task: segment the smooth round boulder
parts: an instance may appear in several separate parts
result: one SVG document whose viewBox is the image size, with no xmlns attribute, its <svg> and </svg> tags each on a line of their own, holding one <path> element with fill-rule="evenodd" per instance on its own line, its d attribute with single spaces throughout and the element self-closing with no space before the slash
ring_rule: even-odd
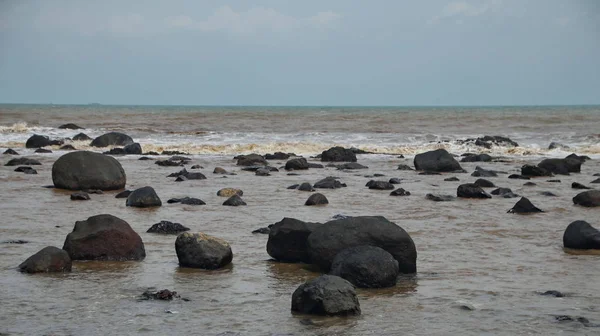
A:
<svg viewBox="0 0 600 336">
<path fill-rule="evenodd" d="M 316 264 L 324 271 L 328 271 L 334 258 L 338 253 L 347 248 L 364 245 L 378 246 L 390 253 L 398 261 L 400 273 L 414 273 L 418 270 L 416 265 L 417 253 L 415 245 L 409 234 L 399 226 L 382 216 L 358 216 L 330 221 L 314 229 L 307 239 L 307 249 L 312 263 Z"/>
<path fill-rule="evenodd" d="M 89 151 L 79 151 L 66 154 L 62 156 L 53 164 L 52 171 L 52 177 L 55 188 L 74 190 L 93 189 L 106 190 L 115 190 L 124 188 L 126 181 L 126 175 L 124 170 L 120 163 L 112 157 Z"/>
<path fill-rule="evenodd" d="M 133 139 L 129 136 L 125 134 L 118 132 L 109 132 L 98 137 L 93 140 L 90 145 L 94 147 L 122 146 L 130 145 L 134 143 Z"/>
<path fill-rule="evenodd" d="M 429 151 L 424 153 L 417 154 L 414 159 L 414 165 L 416 170 L 434 172 L 447 172 L 460 171 L 463 169 L 460 165 L 451 154 L 444 149 L 438 149 L 433 151 Z"/>
<path fill-rule="evenodd" d="M 310 196 L 305 203 L 306 206 L 323 205 L 329 204 L 328 200 L 323 194 L 319 193 L 315 193 Z"/>
<path fill-rule="evenodd" d="M 191 233 L 185 232 L 178 236 L 175 243 L 175 247 L 180 266 L 185 267 L 207 269 L 219 269 L 231 263 L 233 255 L 229 243 L 221 239 L 202 233 Z"/>
<path fill-rule="evenodd" d="M 492 198 L 492 196 L 487 193 L 480 187 L 475 184 L 470 183 L 468 184 L 464 184 L 460 185 L 457 189 L 457 197 L 464 198 L 476 198 L 481 199 Z"/>
<path fill-rule="evenodd" d="M 63 248 L 69 255 L 72 260 L 94 260 L 115 261 L 142 260 L 146 257 L 144 245 L 141 238 L 130 226 L 127 222 L 115 216 L 107 214 L 103 214 L 90 217 L 86 220 L 76 222 L 73 231 L 67 235 Z"/>
<path fill-rule="evenodd" d="M 354 286 L 349 282 L 337 276 L 331 275 L 323 275 L 306 282 L 298 287 L 292 295 L 291 310 L 299 313 L 317 315 L 338 315 L 342 316 L 353 315 L 360 315 L 361 311 L 359 303 Z"/>
<path fill-rule="evenodd" d="M 563 243 L 565 248 L 576 249 L 600 249 L 600 231 L 584 221 L 580 220 L 570 223 L 566 229 L 563 236 Z"/>
<path fill-rule="evenodd" d="M 279 261 L 286 262 L 301 262 L 310 263 L 310 259 L 307 250 L 307 239 L 314 229 L 322 224 L 318 223 L 306 222 L 296 219 L 287 217 L 274 224 L 270 227 L 269 236 L 266 247 L 267 253 L 273 258 Z"/>
<path fill-rule="evenodd" d="M 18 268 L 21 272 L 30 273 L 64 272 L 70 272 L 72 268 L 72 263 L 68 253 L 64 250 L 53 246 L 48 246 L 31 256 L 18 266 Z"/>
<path fill-rule="evenodd" d="M 126 206 L 146 208 L 147 207 L 155 207 L 163 205 L 160 199 L 153 188 L 149 186 L 146 186 L 135 190 L 127 197 L 126 202 Z"/>
<path fill-rule="evenodd" d="M 356 162 L 357 160 L 356 155 L 352 149 L 348 149 L 338 146 L 336 146 L 322 152 L 321 157 L 321 161 L 326 162 Z"/>
<path fill-rule="evenodd" d="M 580 205 L 586 207 L 595 207 L 600 206 L 600 190 L 589 190 L 578 194 L 572 199 L 574 203 L 575 204 Z"/>
<path fill-rule="evenodd" d="M 309 169 L 309 165 L 306 159 L 304 158 L 295 158 L 286 162 L 285 169 L 286 170 L 304 170 Z"/>
<path fill-rule="evenodd" d="M 329 274 L 338 276 L 350 282 L 355 286 L 361 288 L 382 288 L 395 286 L 399 272 L 398 263 L 391 254 L 379 247 L 373 246 L 357 246 L 343 250 L 334 257 Z"/>
</svg>

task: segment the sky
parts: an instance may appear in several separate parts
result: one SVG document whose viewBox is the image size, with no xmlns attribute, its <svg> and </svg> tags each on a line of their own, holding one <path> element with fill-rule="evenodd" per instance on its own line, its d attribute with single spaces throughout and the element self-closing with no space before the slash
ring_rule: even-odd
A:
<svg viewBox="0 0 600 336">
<path fill-rule="evenodd" d="M 273 0 L 205 0 L 132 0 L 74 1 L 60 0 L 0 0 L 0 103 L 15 103 L 171 105 L 356 105 L 380 106 L 451 105 L 545 105 L 600 104 L 600 0 L 430 0 L 426 1 L 400 0 L 311 0 L 295 1 Z"/>
</svg>

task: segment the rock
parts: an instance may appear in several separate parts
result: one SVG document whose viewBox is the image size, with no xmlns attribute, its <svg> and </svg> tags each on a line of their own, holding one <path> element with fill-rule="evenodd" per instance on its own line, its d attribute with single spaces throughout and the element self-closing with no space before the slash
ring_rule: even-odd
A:
<svg viewBox="0 0 600 336">
<path fill-rule="evenodd" d="M 331 189 L 335 189 L 339 188 L 346 187 L 346 184 L 342 183 L 337 179 L 333 177 L 327 177 L 317 182 L 313 185 L 314 188 Z"/>
<path fill-rule="evenodd" d="M 221 239 L 202 233 L 191 233 L 185 232 L 178 236 L 175 243 L 175 247 L 180 266 L 185 267 L 208 269 L 219 269 L 231 263 L 233 255 L 229 243 Z"/>
<path fill-rule="evenodd" d="M 516 179 L 529 180 L 530 178 L 530 177 L 517 174 L 512 174 L 507 177 L 510 179 Z"/>
<path fill-rule="evenodd" d="M 121 192 L 116 195 L 115 198 L 126 198 L 130 195 L 132 191 L 129 190 L 125 190 Z"/>
<path fill-rule="evenodd" d="M 69 144 L 68 144 L 66 145 L 65 145 L 59 148 L 59 150 L 76 150 L 76 148 Z"/>
<path fill-rule="evenodd" d="M 86 129 L 84 128 L 79 126 L 73 123 L 68 123 L 66 124 L 61 125 L 57 128 L 62 129 L 68 129 L 73 130 L 82 129 Z"/>
<path fill-rule="evenodd" d="M 311 192 L 315 191 L 315 190 L 310 183 L 306 182 L 305 182 L 301 184 L 297 187 L 298 190 L 303 191 L 307 191 Z"/>
<path fill-rule="evenodd" d="M 267 253 L 273 258 L 279 261 L 286 262 L 301 262 L 310 263 L 310 258 L 307 249 L 307 239 L 314 229 L 323 224 L 300 221 L 297 219 L 287 217 L 271 226 L 266 247 Z"/>
<path fill-rule="evenodd" d="M 19 155 L 19 153 L 10 148 L 9 148 L 3 152 L 3 154 L 10 155 Z"/>
<path fill-rule="evenodd" d="M 409 166 L 405 164 L 400 164 L 397 169 L 398 170 L 412 170 L 414 169 Z"/>
<path fill-rule="evenodd" d="M 34 134 L 26 141 L 25 147 L 28 148 L 39 148 L 48 146 L 61 145 L 63 144 L 63 141 L 59 140 L 50 140 L 48 136 L 46 136 Z"/>
<path fill-rule="evenodd" d="M 263 157 L 268 160 L 286 160 L 292 155 L 281 152 L 276 152 L 273 154 L 267 154 Z"/>
<path fill-rule="evenodd" d="M 336 146 L 322 152 L 321 157 L 321 161 L 326 162 L 357 162 L 356 154 L 350 149 L 346 149 L 342 147 Z"/>
<path fill-rule="evenodd" d="M 382 288 L 395 286 L 399 272 L 398 263 L 391 254 L 379 247 L 373 246 L 357 246 L 344 249 L 334 257 L 329 274 L 338 276 L 350 282 L 355 286 L 361 288 Z"/>
<path fill-rule="evenodd" d="M 63 248 L 68 253 L 72 260 L 108 260 L 112 261 L 141 260 L 145 258 L 145 252 L 144 245 L 139 235 L 123 220 L 114 216 L 105 214 L 90 217 L 84 221 L 77 221 L 72 232 L 67 235 Z"/>
<path fill-rule="evenodd" d="M 93 140 L 90 137 L 83 133 L 80 133 L 76 135 L 71 138 L 75 141 L 88 141 Z"/>
<path fill-rule="evenodd" d="M 554 290 L 550 290 L 542 293 L 540 293 L 540 295 L 545 296 L 562 297 L 564 297 L 564 294 L 558 291 Z"/>
<path fill-rule="evenodd" d="M 146 208 L 144 207 L 153 207 L 160 206 L 163 204 L 153 188 L 149 186 L 147 186 L 135 190 L 128 196 L 126 202 L 126 206 Z"/>
<path fill-rule="evenodd" d="M 426 153 L 417 154 L 414 159 L 414 165 L 416 170 L 424 171 L 439 172 L 450 172 L 463 170 L 459 163 L 455 160 L 453 156 L 444 149 L 437 149 L 437 150 L 425 152 Z"/>
<path fill-rule="evenodd" d="M 36 273 L 59 272 L 70 272 L 72 268 L 72 263 L 68 253 L 65 251 L 56 247 L 48 246 L 31 256 L 18 266 L 19 270 L 26 273 Z"/>
<path fill-rule="evenodd" d="M 388 182 L 391 184 L 400 184 L 402 183 L 402 179 L 398 178 L 391 178 Z"/>
<path fill-rule="evenodd" d="M 497 146 L 508 147 L 519 147 L 518 143 L 517 143 L 513 141 L 509 138 L 501 136 L 486 136 L 482 137 L 476 138 L 475 145 L 484 147 L 490 149 L 493 145 Z"/>
<path fill-rule="evenodd" d="M 551 197 L 557 197 L 557 195 L 551 192 L 547 191 L 544 191 L 540 192 L 540 195 Z"/>
<path fill-rule="evenodd" d="M 124 146 L 129 145 L 134 143 L 133 139 L 129 136 L 125 134 L 117 132 L 110 132 L 96 138 L 91 142 L 90 146 L 97 147 L 120 146 Z"/>
<path fill-rule="evenodd" d="M 565 248 L 576 249 L 600 249 L 600 231 L 599 231 L 588 223 L 580 219 L 569 224 L 564 233 L 563 238 L 563 243 Z"/>
<path fill-rule="evenodd" d="M 88 151 L 79 151 L 66 154 L 62 156 L 53 164 L 52 171 L 52 177 L 55 188 L 74 190 L 91 189 L 110 190 L 116 190 L 124 188 L 126 181 L 126 176 L 123 168 L 119 162 L 112 157 L 101 154 Z"/>
<path fill-rule="evenodd" d="M 20 166 L 13 171 L 18 172 L 22 172 L 26 174 L 37 174 L 37 171 L 31 167 L 27 166 Z"/>
<path fill-rule="evenodd" d="M 305 203 L 306 206 L 321 205 L 329 204 L 328 200 L 327 199 L 323 194 L 319 193 L 315 193 L 310 196 Z"/>
<path fill-rule="evenodd" d="M 255 175 L 258 176 L 270 176 L 271 174 L 270 175 L 271 170 L 269 168 L 265 167 L 261 168 L 260 168 L 255 171 Z"/>
<path fill-rule="evenodd" d="M 285 169 L 288 170 L 304 170 L 309 169 L 308 161 L 304 158 L 296 158 L 290 160 L 286 162 Z"/>
<path fill-rule="evenodd" d="M 550 159 L 545 159 L 538 164 L 538 167 L 555 174 L 568 175 L 572 172 L 580 172 L 581 168 L 582 161 L 575 159 L 570 158 L 566 159 L 559 159 L 554 158 Z"/>
<path fill-rule="evenodd" d="M 307 239 L 308 251 L 311 261 L 324 271 L 328 271 L 334 258 L 338 253 L 347 248 L 364 245 L 378 246 L 390 253 L 399 262 L 399 269 L 401 273 L 415 273 L 417 253 L 414 243 L 410 235 L 399 226 L 381 216 L 358 216 L 339 220 L 330 221 L 314 229 Z"/>
<path fill-rule="evenodd" d="M 475 185 L 480 187 L 483 188 L 493 188 L 496 186 L 491 181 L 484 179 L 477 179 L 474 183 Z"/>
<path fill-rule="evenodd" d="M 386 181 L 377 181 L 371 180 L 367 185 L 369 189 L 380 190 L 392 190 L 395 188 L 394 185 Z"/>
<path fill-rule="evenodd" d="M 430 194 L 426 194 L 426 199 L 438 202 L 452 201 L 456 198 L 455 197 L 451 195 L 446 195 L 432 194 L 428 193 Z"/>
<path fill-rule="evenodd" d="M 466 198 L 477 198 L 481 199 L 492 198 L 492 196 L 487 193 L 477 185 L 469 183 L 470 184 L 464 184 L 460 185 L 457 189 L 457 197 Z"/>
<path fill-rule="evenodd" d="M 168 221 L 162 221 L 160 222 L 155 224 L 150 227 L 146 232 L 151 233 L 173 234 L 177 234 L 186 231 L 190 230 L 190 229 L 184 226 L 179 223 L 175 223 Z"/>
<path fill-rule="evenodd" d="M 543 212 L 542 210 L 536 207 L 531 203 L 529 199 L 522 197 L 509 211 L 508 209 L 508 213 L 518 213 L 516 214 L 532 213 Z"/>
<path fill-rule="evenodd" d="M 21 157 L 19 158 L 15 158 L 8 161 L 5 165 L 6 166 L 12 166 L 31 165 L 40 165 L 42 164 L 38 161 L 34 159 L 24 158 L 26 157 Z"/>
<path fill-rule="evenodd" d="M 236 194 L 228 198 L 223 204 L 223 205 L 228 206 L 243 206 L 247 205 L 241 198 L 240 196 Z"/>
<path fill-rule="evenodd" d="M 492 158 L 490 155 L 486 154 L 479 154 L 477 155 L 468 155 L 461 159 L 461 162 L 488 162 L 492 160 Z"/>
<path fill-rule="evenodd" d="M 577 194 L 573 199 L 574 204 L 575 204 L 587 207 L 593 207 L 600 206 L 600 191 L 596 190 L 590 190 Z"/>
<path fill-rule="evenodd" d="M 234 195 L 243 196 L 243 192 L 241 189 L 231 188 L 224 188 L 222 189 L 221 189 L 217 192 L 217 196 L 225 197 L 229 197 L 227 198 L 234 196 Z"/>
<path fill-rule="evenodd" d="M 317 315 L 339 315 L 343 316 L 350 315 L 360 315 L 361 311 L 359 302 L 353 285 L 349 282 L 339 277 L 331 275 L 322 275 L 299 286 L 294 292 L 292 296 L 291 310 L 298 313 Z"/>
<path fill-rule="evenodd" d="M 528 165 L 524 165 L 521 169 L 521 175 L 531 177 L 549 176 L 553 176 L 552 172 L 549 171 L 544 168 L 538 166 Z"/>
<path fill-rule="evenodd" d="M 368 169 L 368 167 L 355 162 L 351 162 L 340 165 L 338 165 L 337 168 L 339 170 L 351 170 Z"/>
<path fill-rule="evenodd" d="M 577 182 L 573 182 L 571 186 L 574 189 L 593 189 L 589 187 L 588 187 Z"/>
<path fill-rule="evenodd" d="M 71 193 L 70 198 L 72 200 L 90 200 L 90 195 L 89 197 L 88 193 L 82 192 Z"/>
<path fill-rule="evenodd" d="M 169 301 L 174 299 L 175 298 L 182 298 L 176 293 L 178 292 L 167 290 L 169 289 L 165 289 L 155 292 L 150 291 L 152 290 L 148 290 L 143 293 L 142 292 L 141 299 L 144 300 L 162 300 Z"/>
<path fill-rule="evenodd" d="M 52 151 L 47 149 L 41 148 L 39 148 L 34 151 L 34 153 L 42 154 L 51 153 L 52 153 Z"/>
<path fill-rule="evenodd" d="M 444 181 L 454 182 L 455 181 L 461 181 L 456 177 L 452 177 L 444 179 Z"/>
<path fill-rule="evenodd" d="M 411 195 L 410 192 L 407 191 L 402 188 L 398 188 L 390 193 L 390 196 L 407 196 Z"/>
<path fill-rule="evenodd" d="M 269 163 L 265 160 L 265 158 L 257 154 L 251 154 L 247 155 L 242 155 L 237 157 L 237 165 L 240 166 L 265 166 Z"/>
</svg>

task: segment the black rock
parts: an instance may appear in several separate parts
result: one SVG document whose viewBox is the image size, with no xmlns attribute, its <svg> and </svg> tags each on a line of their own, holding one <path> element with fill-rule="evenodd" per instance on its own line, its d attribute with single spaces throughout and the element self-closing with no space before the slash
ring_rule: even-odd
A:
<svg viewBox="0 0 600 336">
<path fill-rule="evenodd" d="M 292 296 L 291 310 L 298 313 L 317 315 L 339 315 L 343 316 L 352 315 L 360 315 L 361 311 L 359 302 L 353 285 L 348 281 L 336 276 L 330 275 L 322 275 L 299 286 L 294 292 Z"/>
<path fill-rule="evenodd" d="M 125 172 L 119 161 L 112 157 L 97 153 L 88 151 L 75 151 L 61 156 L 58 160 L 54 162 L 52 169 L 52 179 L 55 187 L 58 188 L 72 190 L 94 189 L 107 190 L 115 190 L 122 189 L 126 183 L 126 177 Z"/>
<path fill-rule="evenodd" d="M 407 196 L 411 195 L 410 192 L 407 191 L 402 188 L 398 188 L 390 193 L 390 196 Z"/>
<path fill-rule="evenodd" d="M 190 230 L 190 229 L 184 226 L 179 223 L 173 223 L 169 221 L 162 221 L 160 222 L 155 224 L 150 227 L 146 232 L 151 233 L 174 234 L 178 234 L 178 233 Z"/>
<path fill-rule="evenodd" d="M 229 243 L 221 239 L 207 235 L 203 233 L 190 233 L 186 232 L 181 234 L 176 238 L 175 247 L 180 266 L 185 267 L 208 269 L 216 269 L 221 268 L 231 263 L 233 255 Z"/>
<path fill-rule="evenodd" d="M 237 195 L 233 195 L 224 202 L 223 205 L 228 206 L 243 206 L 247 205 L 242 199 L 241 197 Z"/>
<path fill-rule="evenodd" d="M 72 200 L 90 200 L 90 195 L 89 197 L 88 193 L 82 192 L 71 193 L 70 198 Z"/>
<path fill-rule="evenodd" d="M 511 213 L 518 213 L 516 214 L 532 213 L 543 212 L 542 210 L 536 207 L 531 203 L 529 199 L 522 197 L 511 209 L 506 212 Z"/>
<path fill-rule="evenodd" d="M 552 172 L 551 172 L 544 168 L 538 166 L 528 165 L 523 165 L 521 169 L 521 175 L 530 177 L 553 176 Z"/>
<path fill-rule="evenodd" d="M 30 273 L 66 272 L 70 272 L 72 268 L 72 261 L 67 252 L 56 247 L 49 246 L 44 248 L 21 263 L 18 268 L 21 272 Z"/>
<path fill-rule="evenodd" d="M 84 128 L 79 126 L 73 123 L 68 123 L 66 124 L 61 125 L 57 128 L 62 129 L 68 129 L 73 130 L 82 129 L 86 129 Z"/>
<path fill-rule="evenodd" d="M 426 194 L 426 199 L 438 202 L 452 201 L 456 198 L 455 197 L 451 195 L 446 195 L 432 194 L 428 193 L 430 194 Z"/>
<path fill-rule="evenodd" d="M 573 199 L 574 204 L 575 204 L 587 207 L 593 207 L 600 206 L 600 191 L 598 190 L 590 190 L 577 194 Z"/>
<path fill-rule="evenodd" d="M 563 244 L 565 248 L 578 249 L 600 249 L 600 231 L 593 227 L 588 223 L 580 219 L 569 224 L 564 233 L 563 238 Z"/>
<path fill-rule="evenodd" d="M 48 136 L 44 136 L 35 134 L 29 138 L 26 142 L 25 147 L 28 148 L 39 148 L 49 146 L 58 145 L 62 145 L 64 141 L 58 140 L 50 140 Z"/>
<path fill-rule="evenodd" d="M 40 165 L 42 164 L 38 161 L 34 159 L 30 159 L 25 157 L 21 157 L 19 158 L 15 158 L 8 161 L 5 165 L 6 166 L 12 166 L 31 165 Z"/>
<path fill-rule="evenodd" d="M 351 170 L 368 169 L 368 167 L 360 164 L 356 162 L 348 162 L 350 163 L 345 163 L 337 166 L 337 169 L 340 170 Z"/>
<path fill-rule="evenodd" d="M 414 169 L 409 166 L 405 164 L 400 164 L 397 169 L 400 170 L 412 170 Z"/>
<path fill-rule="evenodd" d="M 486 154 L 479 154 L 477 155 L 468 155 L 461 159 L 461 162 L 488 162 L 492 160 L 492 158 L 490 155 Z"/>
<path fill-rule="evenodd" d="M 356 154 L 351 149 L 347 149 L 337 146 L 339 147 L 333 147 L 327 150 L 322 152 L 321 157 L 321 161 L 326 162 L 357 162 Z"/>
<path fill-rule="evenodd" d="M 392 190 L 395 188 L 394 185 L 386 181 L 373 181 L 367 185 L 369 189 L 380 190 Z"/>
<path fill-rule="evenodd" d="M 90 146 L 97 147 L 120 146 L 125 146 L 134 143 L 133 139 L 129 136 L 125 134 L 117 132 L 110 132 L 96 138 L 91 142 Z"/>
<path fill-rule="evenodd" d="M 466 198 L 480 198 L 478 199 L 492 198 L 492 196 L 487 193 L 480 187 L 474 184 L 461 184 L 457 189 L 457 197 Z"/>
<path fill-rule="evenodd" d="M 453 156 L 444 149 L 438 149 L 436 150 L 427 152 L 416 155 L 414 159 L 414 165 L 416 170 L 424 171 L 439 172 L 447 172 L 458 171 L 463 170 L 459 163 L 455 160 Z"/>
<path fill-rule="evenodd" d="M 146 208 L 144 207 L 153 207 L 160 206 L 163 204 L 153 188 L 149 186 L 147 186 L 135 190 L 128 196 L 126 202 L 126 206 Z"/>
<path fill-rule="evenodd" d="M 574 189 L 593 189 L 589 187 L 588 187 L 577 182 L 573 182 L 571 186 Z"/>
<path fill-rule="evenodd" d="M 310 263 L 310 258 L 307 249 L 307 241 L 308 237 L 315 229 L 323 224 L 317 223 L 306 222 L 296 219 L 287 217 L 271 226 L 266 247 L 267 253 L 273 258 L 279 261 L 286 262 L 301 262 Z"/>
<path fill-rule="evenodd" d="M 9 155 L 19 155 L 19 153 L 10 148 L 6 150 L 2 153 L 4 154 Z"/>
<path fill-rule="evenodd" d="M 512 174 L 507 177 L 510 179 L 516 179 L 529 180 L 530 178 L 530 177 L 517 174 Z"/>
<path fill-rule="evenodd" d="M 450 182 L 457 181 L 461 181 L 456 177 L 452 177 L 444 179 L 444 181 L 448 181 Z"/>
<path fill-rule="evenodd" d="M 474 183 L 475 185 L 480 187 L 483 188 L 491 188 L 495 187 L 494 183 L 491 182 L 491 181 L 484 179 L 477 179 Z"/>
<path fill-rule="evenodd" d="M 116 195 L 115 198 L 127 198 L 131 193 L 131 191 L 129 190 L 125 190 L 121 192 Z"/>
<path fill-rule="evenodd" d="M 361 288 L 382 288 L 395 286 L 399 272 L 398 265 L 398 261 L 394 259 L 392 255 L 380 247 L 372 246 L 357 246 L 345 249 L 338 253 L 333 260 L 329 274 L 338 276 L 350 282 L 355 286 Z"/>
<path fill-rule="evenodd" d="M 328 200 L 327 199 L 323 194 L 319 193 L 315 193 L 310 196 L 305 203 L 306 206 L 320 205 L 324 205 L 329 204 Z"/>
<path fill-rule="evenodd" d="M 304 158 L 296 158 L 290 160 L 286 162 L 285 169 L 288 170 L 304 170 L 309 169 L 309 165 L 306 159 Z"/>
<path fill-rule="evenodd" d="M 298 186 L 298 190 L 303 191 L 308 191 L 310 192 L 315 191 L 315 190 L 310 183 L 306 182 L 304 182 Z"/>
<path fill-rule="evenodd" d="M 337 179 L 333 177 L 327 177 L 317 182 L 312 186 L 315 188 L 332 189 L 336 189 L 339 188 L 346 187 L 346 184 L 342 183 Z"/>
<path fill-rule="evenodd" d="M 76 135 L 71 138 L 75 141 L 88 141 L 93 140 L 90 137 L 83 133 L 80 133 Z"/>
</svg>

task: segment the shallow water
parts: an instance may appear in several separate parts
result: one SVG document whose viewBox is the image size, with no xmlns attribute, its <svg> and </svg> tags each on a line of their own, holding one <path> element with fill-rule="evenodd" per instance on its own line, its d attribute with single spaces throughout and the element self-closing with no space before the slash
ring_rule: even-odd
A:
<svg viewBox="0 0 600 336">
<path fill-rule="evenodd" d="M 114 199 L 115 192 L 106 192 L 85 202 L 70 201 L 68 192 L 41 187 L 51 184 L 51 165 L 63 152 L 32 154 L 32 150 L 16 147 L 17 152 L 41 160 L 37 176 L 13 172 L 14 167 L 0 167 L 0 239 L 26 239 L 30 244 L 0 244 L 0 299 L 3 303 L 1 332 L 19 335 L 187 334 L 214 335 L 227 331 L 247 335 L 412 335 L 485 334 L 596 335 L 600 330 L 574 322 L 555 323 L 553 315 L 585 316 L 593 323 L 600 323 L 600 311 L 598 255 L 567 254 L 562 247 L 562 235 L 568 223 L 582 218 L 598 228 L 599 210 L 574 206 L 570 198 L 580 192 L 569 187 L 575 181 L 588 185 L 600 170 L 597 155 L 583 165 L 581 173 L 557 177 L 562 183 L 549 183 L 547 177 L 533 180 L 538 186 L 526 187 L 523 180 L 510 180 L 505 174 L 489 180 L 528 198 L 545 213 L 524 216 L 506 213 L 518 199 L 458 200 L 451 202 L 425 201 L 425 193 L 455 194 L 457 185 L 477 179 L 470 176 L 476 165 L 515 174 L 523 163 L 538 163 L 541 155 L 560 156 L 562 152 L 506 155 L 509 162 L 461 164 L 470 173 L 427 176 L 395 169 L 400 164 L 412 164 L 413 155 L 358 155 L 358 161 L 370 169 L 345 173 L 334 168 L 311 169 L 289 177 L 284 170 L 263 178 L 239 169 L 229 152 L 190 155 L 208 179 L 177 183 L 165 176 L 181 168 L 156 166 L 153 161 L 137 161 L 138 156 L 118 157 L 127 174 L 127 189 L 149 185 L 154 187 L 165 205 L 155 209 L 125 208 L 125 199 Z M 406 229 L 414 239 L 418 253 L 418 275 L 400 280 L 395 288 L 358 291 L 363 315 L 350 318 L 328 318 L 291 314 L 291 293 L 304 281 L 319 275 L 306 265 L 270 262 L 265 249 L 267 236 L 250 232 L 287 217 L 323 222 L 335 215 L 382 215 Z M 18 273 L 15 266 L 48 244 L 60 247 L 76 221 L 107 212 L 127 221 L 143 238 L 147 255 L 143 262 L 75 262 L 71 274 L 31 275 Z M 144 233 L 151 225 L 162 220 L 173 221 L 229 241 L 234 253 L 233 264 L 220 271 L 204 271 L 179 268 L 174 248 L 175 237 Z M 28 138 L 34 132 L 29 128 L 36 127 L 60 134 L 54 127 L 67 121 L 104 131 L 99 125 L 117 125 L 119 120 L 130 123 L 121 108 L 100 118 L 78 110 L 56 113 L 51 109 L 37 116 L 38 127 L 27 109 L 3 107 L 0 125 L 13 129 L 15 123 L 26 122 L 28 130 L 21 132 L 0 132 L 0 136 Z M 338 176 L 349 187 L 335 190 L 321 190 L 331 204 L 321 207 L 303 206 L 310 193 L 285 189 L 291 184 L 316 181 L 327 176 Z M 388 191 L 369 190 L 365 184 L 375 172 L 386 176 L 377 179 L 405 178 L 399 186 L 413 193 L 409 197 L 390 197 Z M 593 135 L 598 130 L 598 115 L 587 112 L 573 118 L 573 126 L 564 117 L 561 127 L 566 132 L 575 129 L 580 137 Z M 298 133 L 308 129 L 306 115 L 298 111 L 257 112 L 261 116 L 275 114 L 291 129 L 278 130 L 277 134 Z M 458 136 L 444 130 L 444 123 L 453 123 L 450 130 L 475 118 L 465 111 L 463 117 L 419 120 L 439 138 Z M 361 125 L 328 127 L 367 134 L 362 145 L 403 134 L 384 114 L 379 123 L 388 123 L 388 133 L 366 132 Z M 149 287 L 174 290 L 191 301 L 138 301 L 139 295 Z M 216 192 L 223 187 L 242 188 L 247 207 L 224 207 Z M 171 119 L 155 111 L 157 118 L 149 123 L 158 140 L 169 136 L 163 121 Z M 506 120 L 480 126 L 482 134 L 517 134 L 513 127 L 501 132 Z M 166 203 L 166 199 L 182 196 L 198 197 L 208 204 L 201 207 Z M 371 120 L 373 111 L 346 116 L 334 113 L 320 118 Z M 316 140 L 324 146 L 332 145 L 330 130 L 316 129 L 324 134 Z M 211 173 L 216 165 L 238 173 L 226 178 Z M 221 133 L 231 134 L 235 122 L 221 117 Z M 569 294 L 563 298 L 541 296 L 537 293 L 552 289 Z M 187 126 L 212 132 L 216 119 L 211 121 Z M 532 138 L 522 137 L 526 144 L 545 139 L 543 128 Z M 245 124 L 255 133 L 269 134 L 256 123 Z M 443 178 L 456 175 L 461 182 L 443 182 Z M 540 191 L 551 191 L 559 197 L 540 196 Z M 551 116 L 543 121 L 558 129 Z M 270 161 L 278 168 L 286 161 Z M 25 141 L 19 139 L 4 140 L 21 144 Z M 3 163 L 9 160 L 9 155 L 0 155 Z M 492 112 L 492 120 L 503 119 Z M 460 309 L 463 304 L 475 310 Z"/>
</svg>

